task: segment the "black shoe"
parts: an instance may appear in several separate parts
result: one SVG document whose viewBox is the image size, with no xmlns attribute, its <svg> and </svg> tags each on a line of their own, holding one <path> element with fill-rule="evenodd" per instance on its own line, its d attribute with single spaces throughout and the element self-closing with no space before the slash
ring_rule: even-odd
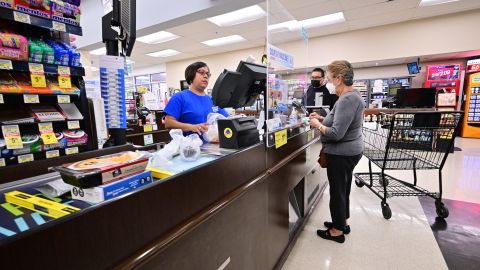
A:
<svg viewBox="0 0 480 270">
<path fill-rule="evenodd" d="M 333 223 L 331 222 L 326 221 L 325 223 L 324 221 L 324 226 L 329 229 L 333 228 Z M 344 231 L 343 229 L 343 233 L 345 234 L 349 234 L 351 231 L 349 224 L 348 226 L 347 224 Z"/>
<path fill-rule="evenodd" d="M 343 243 L 345 242 L 345 238 L 344 234 L 337 236 L 332 236 L 329 231 L 329 229 L 325 230 L 317 230 L 317 235 L 322 238 L 327 240 L 331 240 L 339 243 Z"/>
</svg>

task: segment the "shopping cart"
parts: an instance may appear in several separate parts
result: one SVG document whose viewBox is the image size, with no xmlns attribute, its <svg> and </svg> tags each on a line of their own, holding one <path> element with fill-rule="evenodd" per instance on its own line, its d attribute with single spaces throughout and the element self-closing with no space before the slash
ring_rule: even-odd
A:
<svg viewBox="0 0 480 270">
<path fill-rule="evenodd" d="M 379 114 L 377 124 L 373 126 L 364 125 L 363 129 L 365 149 L 363 154 L 368 158 L 369 173 L 355 173 L 355 182 L 358 187 L 366 186 L 381 199 L 382 213 L 385 219 L 390 219 L 393 214 L 387 202 L 387 198 L 398 196 L 428 196 L 434 198 L 437 215 L 442 218 L 448 218 L 449 212 L 442 202 L 442 169 L 449 153 L 453 148 L 454 140 L 463 112 L 415 112 L 410 113 Z M 431 192 L 417 185 L 417 170 L 438 170 L 439 192 Z M 385 173 L 386 170 L 413 170 L 413 183 L 400 180 Z M 372 162 L 380 168 L 381 172 L 372 172 Z"/>
</svg>

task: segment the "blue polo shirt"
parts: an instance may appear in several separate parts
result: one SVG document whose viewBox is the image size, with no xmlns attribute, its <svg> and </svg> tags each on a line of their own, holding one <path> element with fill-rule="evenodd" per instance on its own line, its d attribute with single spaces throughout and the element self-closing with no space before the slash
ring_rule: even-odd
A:
<svg viewBox="0 0 480 270">
<path fill-rule="evenodd" d="M 184 90 L 174 95 L 169 101 L 166 106 L 164 110 L 165 113 L 173 117 L 178 121 L 184 123 L 195 124 L 206 123 L 208 114 L 213 112 L 217 112 L 225 116 L 228 116 L 228 113 L 223 109 L 213 105 L 213 101 L 209 95 L 200 96 L 189 90 Z M 193 132 L 184 132 L 185 137 Z"/>
</svg>

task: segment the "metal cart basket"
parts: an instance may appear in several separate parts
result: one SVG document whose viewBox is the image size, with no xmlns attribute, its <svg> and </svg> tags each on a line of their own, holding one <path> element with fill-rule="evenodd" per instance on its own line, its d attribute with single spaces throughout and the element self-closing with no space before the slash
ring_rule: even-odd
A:
<svg viewBox="0 0 480 270">
<path fill-rule="evenodd" d="M 463 112 L 413 112 L 411 113 L 379 114 L 377 123 L 375 127 L 363 127 L 365 149 L 363 154 L 369 159 L 369 173 L 355 173 L 355 182 L 358 187 L 366 186 L 381 199 L 382 213 L 385 219 L 390 219 L 393 214 L 387 202 L 387 198 L 398 196 L 428 196 L 434 198 L 437 215 L 442 218 L 447 218 L 450 213 L 442 202 L 442 169 L 449 153 L 453 148 L 454 140 Z M 417 186 L 417 170 L 438 170 L 439 192 L 431 192 Z M 406 182 L 385 174 L 385 170 L 413 170 L 413 183 Z M 372 162 L 380 168 L 382 172 L 372 172 Z"/>
</svg>

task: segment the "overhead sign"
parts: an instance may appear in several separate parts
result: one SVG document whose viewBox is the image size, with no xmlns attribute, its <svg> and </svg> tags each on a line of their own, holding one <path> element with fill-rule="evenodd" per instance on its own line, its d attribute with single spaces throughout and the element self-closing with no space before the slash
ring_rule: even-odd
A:
<svg viewBox="0 0 480 270">
<path fill-rule="evenodd" d="M 275 63 L 283 67 L 288 68 L 293 68 L 294 66 L 294 59 L 293 55 L 290 54 L 270 44 L 268 46 L 268 52 L 269 62 L 271 63 Z"/>
<path fill-rule="evenodd" d="M 453 65 L 432 66 L 428 66 L 428 80 L 430 81 L 445 80 L 456 80 L 459 78 L 461 66 L 460 64 L 457 64 Z"/>
<path fill-rule="evenodd" d="M 468 73 L 479 72 L 480 70 L 480 59 L 475 59 L 467 61 L 467 67 L 466 72 Z"/>
</svg>

